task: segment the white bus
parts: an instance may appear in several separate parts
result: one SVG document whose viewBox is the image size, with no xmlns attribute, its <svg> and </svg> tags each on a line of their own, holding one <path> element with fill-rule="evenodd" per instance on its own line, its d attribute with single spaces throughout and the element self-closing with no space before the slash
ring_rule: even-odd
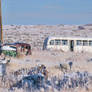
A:
<svg viewBox="0 0 92 92">
<path fill-rule="evenodd" d="M 80 52 L 92 52 L 92 38 L 84 37 L 47 37 L 44 42 L 43 49 L 58 50 L 60 50 L 65 52 L 69 51 Z"/>
</svg>

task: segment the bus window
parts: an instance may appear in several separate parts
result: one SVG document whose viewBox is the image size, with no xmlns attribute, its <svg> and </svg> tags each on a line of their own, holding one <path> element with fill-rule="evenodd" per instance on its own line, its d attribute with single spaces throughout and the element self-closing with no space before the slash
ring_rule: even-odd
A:
<svg viewBox="0 0 92 92">
<path fill-rule="evenodd" d="M 83 40 L 83 46 L 88 46 L 88 41 L 87 40 Z"/>
<path fill-rule="evenodd" d="M 92 40 L 89 41 L 89 46 L 92 46 Z"/>
<path fill-rule="evenodd" d="M 66 40 L 62 40 L 62 45 L 67 45 L 68 43 L 68 41 Z"/>
<path fill-rule="evenodd" d="M 82 45 L 82 41 L 81 40 L 77 40 L 76 46 L 77 45 Z"/>
<path fill-rule="evenodd" d="M 50 43 L 50 45 L 54 45 L 54 40 L 51 40 Z"/>
<path fill-rule="evenodd" d="M 55 45 L 61 45 L 61 40 L 57 39 L 55 41 Z"/>
</svg>

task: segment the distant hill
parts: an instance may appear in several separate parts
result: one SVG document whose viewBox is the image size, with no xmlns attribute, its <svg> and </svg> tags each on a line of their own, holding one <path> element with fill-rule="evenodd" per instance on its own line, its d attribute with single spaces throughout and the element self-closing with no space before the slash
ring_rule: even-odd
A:
<svg viewBox="0 0 92 92">
<path fill-rule="evenodd" d="M 31 44 L 33 48 L 38 48 L 42 49 L 43 45 L 43 43 L 46 37 L 51 36 L 65 36 L 72 37 L 70 36 L 83 37 L 92 37 L 92 26 L 91 26 L 92 24 L 85 24 L 90 26 L 78 25 L 64 25 L 60 24 L 62 25 L 7 25 L 3 26 L 3 35 L 4 43 L 8 43 L 19 42 L 25 42 Z"/>
<path fill-rule="evenodd" d="M 92 24 L 85 24 L 87 25 L 83 25 L 86 26 L 92 26 Z"/>
</svg>

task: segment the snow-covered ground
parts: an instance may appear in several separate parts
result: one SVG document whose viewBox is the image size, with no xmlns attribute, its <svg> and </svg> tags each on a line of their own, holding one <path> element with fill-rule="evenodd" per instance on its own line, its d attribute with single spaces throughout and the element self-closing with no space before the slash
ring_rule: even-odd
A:
<svg viewBox="0 0 92 92">
<path fill-rule="evenodd" d="M 50 25 L 52 26 L 46 25 L 4 25 L 3 28 L 3 35 L 4 43 L 21 42 L 25 42 L 31 44 L 32 48 L 32 54 L 33 55 L 20 58 L 12 58 L 10 63 L 8 67 L 7 66 L 7 70 L 8 72 L 13 71 L 15 71 L 21 68 L 29 68 L 35 66 L 39 64 L 44 64 L 47 68 L 49 72 L 49 76 L 54 75 L 58 76 L 61 72 L 60 70 L 55 67 L 58 67 L 60 63 L 64 63 L 68 64 L 68 62 L 72 61 L 73 63 L 72 72 L 81 71 L 89 71 L 87 72 L 92 73 L 92 53 L 80 53 L 68 52 L 54 51 L 42 51 L 43 43 L 46 37 L 51 36 L 65 36 L 72 37 L 70 36 L 87 37 L 92 37 L 92 25 L 64 25 L 60 24 L 62 25 Z M 77 91 L 75 92 L 79 92 L 81 91 Z M 82 91 L 80 92 L 84 92 L 86 91 Z M 92 88 L 91 91 L 89 92 L 92 92 Z"/>
</svg>

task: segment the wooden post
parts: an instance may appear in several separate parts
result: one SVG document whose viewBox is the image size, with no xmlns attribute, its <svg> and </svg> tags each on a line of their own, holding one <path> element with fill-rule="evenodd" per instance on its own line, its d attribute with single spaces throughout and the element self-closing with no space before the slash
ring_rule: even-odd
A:
<svg viewBox="0 0 92 92">
<path fill-rule="evenodd" d="M 3 42 L 3 38 L 2 27 L 2 13 L 1 4 L 1 0 L 0 1 L 0 42 L 4 43 Z"/>
</svg>

